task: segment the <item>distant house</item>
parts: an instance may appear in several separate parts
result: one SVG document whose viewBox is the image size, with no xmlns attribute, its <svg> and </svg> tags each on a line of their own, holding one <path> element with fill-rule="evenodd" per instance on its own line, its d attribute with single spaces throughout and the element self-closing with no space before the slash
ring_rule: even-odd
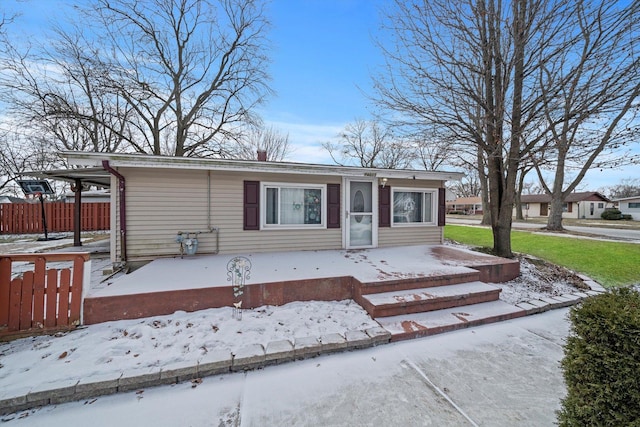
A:
<svg viewBox="0 0 640 427">
<path fill-rule="evenodd" d="M 482 206 L 482 202 L 481 197 L 462 197 L 456 199 L 452 201 L 447 201 L 447 213 L 457 212 L 458 213 L 463 212 L 466 214 L 483 214 Z"/>
<path fill-rule="evenodd" d="M 603 195 L 597 192 L 578 192 L 569 194 L 563 204 L 563 218 L 577 218 L 594 219 L 599 218 L 606 208 L 612 207 L 613 202 Z M 550 210 L 551 196 L 547 194 L 537 194 L 535 195 L 522 195 L 521 200 L 523 213 L 527 218 L 548 217 Z"/>
<path fill-rule="evenodd" d="M 631 215 L 633 220 L 640 221 L 640 195 L 632 197 L 616 199 L 615 198 L 614 202 L 622 214 Z"/>
</svg>

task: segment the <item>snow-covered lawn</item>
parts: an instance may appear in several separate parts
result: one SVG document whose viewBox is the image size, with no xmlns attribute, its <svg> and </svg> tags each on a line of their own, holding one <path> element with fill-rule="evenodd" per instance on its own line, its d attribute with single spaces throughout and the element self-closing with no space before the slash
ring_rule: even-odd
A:
<svg viewBox="0 0 640 427">
<path fill-rule="evenodd" d="M 333 333 L 343 334 L 350 330 L 364 330 L 377 325 L 359 305 L 350 300 L 336 302 L 295 302 L 278 307 L 266 306 L 250 310 L 243 310 L 242 320 L 232 319 L 232 308 L 207 309 L 191 313 L 177 312 L 171 315 L 90 325 L 67 333 L 60 333 L 54 336 L 31 337 L 0 344 L 0 398 L 13 390 L 64 382 L 90 378 L 111 376 L 117 378 L 121 372 L 133 373 L 138 370 L 141 374 L 147 372 L 147 368 L 191 362 L 195 365 L 208 351 L 221 350 L 232 352 L 250 344 L 262 344 L 265 348 L 269 342 L 283 340 L 294 342 L 296 338 L 317 337 Z"/>
</svg>

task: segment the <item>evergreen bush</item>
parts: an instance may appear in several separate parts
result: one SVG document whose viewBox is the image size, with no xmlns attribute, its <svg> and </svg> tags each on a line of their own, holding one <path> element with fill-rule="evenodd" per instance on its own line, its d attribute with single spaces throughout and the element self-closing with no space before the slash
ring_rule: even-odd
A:
<svg viewBox="0 0 640 427">
<path fill-rule="evenodd" d="M 618 288 L 596 296 L 588 298 L 570 311 L 571 330 L 564 349 L 564 357 L 561 363 L 568 394 L 562 401 L 562 406 L 558 414 L 559 426 L 640 426 L 640 292 L 632 288 Z"/>
<path fill-rule="evenodd" d="M 601 218 L 607 220 L 618 220 L 622 219 L 622 215 L 620 210 L 612 208 L 606 210 L 601 214 Z"/>
</svg>

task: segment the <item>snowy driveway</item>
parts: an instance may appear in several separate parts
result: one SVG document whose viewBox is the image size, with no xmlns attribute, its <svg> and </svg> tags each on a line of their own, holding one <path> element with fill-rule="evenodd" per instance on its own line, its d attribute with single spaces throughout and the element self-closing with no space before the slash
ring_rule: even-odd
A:
<svg viewBox="0 0 640 427">
<path fill-rule="evenodd" d="M 37 409 L 3 417 L 8 426 L 60 426 L 77 425 L 108 426 L 151 425 L 155 427 L 168 426 L 471 426 L 555 425 L 555 413 L 565 392 L 559 362 L 562 357 L 562 343 L 568 332 L 567 308 L 538 315 L 416 340 L 408 341 L 357 351 L 324 356 L 248 372 L 204 378 L 200 384 L 185 383 Z"/>
</svg>

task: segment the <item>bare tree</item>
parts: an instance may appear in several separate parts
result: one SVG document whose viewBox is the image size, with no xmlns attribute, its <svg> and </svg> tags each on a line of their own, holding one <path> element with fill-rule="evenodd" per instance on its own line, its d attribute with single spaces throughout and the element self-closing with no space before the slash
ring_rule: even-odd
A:
<svg viewBox="0 0 640 427">
<path fill-rule="evenodd" d="M 435 171 L 446 165 L 453 163 L 453 159 L 459 158 L 457 151 L 457 141 L 452 141 L 447 138 L 448 135 L 440 135 L 437 129 L 419 132 L 417 136 L 409 138 L 417 140 L 415 144 L 417 151 L 417 159 L 425 170 Z"/>
<path fill-rule="evenodd" d="M 342 165 L 355 164 L 362 167 L 372 168 L 376 167 L 381 168 L 400 169 L 409 167 L 414 158 L 414 147 L 409 147 L 407 142 L 398 140 L 390 128 L 374 120 L 369 121 L 356 118 L 354 122 L 347 124 L 343 130 L 338 136 L 338 142 L 323 142 L 323 147 L 330 155 L 336 164 Z"/>
<path fill-rule="evenodd" d="M 467 164 L 462 166 L 465 175 L 461 180 L 452 182 L 450 184 L 450 189 L 459 197 L 477 197 L 481 195 L 481 179 L 475 165 Z"/>
<path fill-rule="evenodd" d="M 283 133 L 271 126 L 266 128 L 261 126 L 252 126 L 247 133 L 239 139 L 237 153 L 233 156 L 236 158 L 250 160 L 255 160 L 259 151 L 264 151 L 266 154 L 266 160 L 271 161 L 283 161 L 291 152 L 291 147 L 289 143 L 289 135 Z"/>
<path fill-rule="evenodd" d="M 148 1 L 114 0 L 99 0 L 97 6 L 87 12 L 88 19 L 100 25 L 93 29 L 104 48 L 99 58 L 105 65 L 109 89 L 125 100 L 133 116 L 130 122 L 133 129 L 129 142 L 138 152 L 179 156 L 230 156 L 233 151 L 226 145 L 236 139 L 245 125 L 255 120 L 252 111 L 269 94 L 265 37 L 268 26 L 259 0 L 152 0 Z"/>
<path fill-rule="evenodd" d="M 8 194 L 19 195 L 21 194 L 14 182 L 26 172 L 47 169 L 60 163 L 56 155 L 50 148 L 50 146 L 46 140 L 35 136 L 25 135 L 20 133 L 20 129 L 14 128 L 5 129 L 0 132 L 0 144 L 3 148 L 0 151 L 0 194 Z"/>
<path fill-rule="evenodd" d="M 100 52 L 92 50 L 79 30 L 75 33 L 66 33 L 58 28 L 54 42 L 49 46 L 37 46 L 20 53 L 14 45 L 8 48 L 2 62 L 4 68 L 0 82 L 7 92 L 3 98 L 8 105 L 12 118 L 22 124 L 22 133 L 40 136 L 47 135 L 50 142 L 50 151 L 63 150 L 114 152 L 121 150 L 127 131 L 129 112 L 121 98 L 105 90 L 103 79 L 106 72 L 96 58 Z"/>
<path fill-rule="evenodd" d="M 637 101 L 640 96 L 640 53 L 636 50 L 640 42 L 640 3 L 636 1 L 623 5 L 616 2 L 591 2 L 577 1 L 571 11 L 569 24 L 561 35 L 563 53 L 546 61 L 539 71 L 543 89 L 543 109 L 546 122 L 547 138 L 541 150 L 533 157 L 540 182 L 548 194 L 552 195 L 551 208 L 546 229 L 553 230 L 562 230 L 562 206 L 567 195 L 574 191 L 589 170 L 594 167 L 603 168 L 632 163 L 640 164 L 640 156 L 633 156 L 621 149 L 639 141 L 640 129 L 637 122 L 639 111 Z M 545 170 L 552 172 L 548 177 Z"/>
<path fill-rule="evenodd" d="M 553 2 L 544 0 L 513 0 L 507 3 L 499 0 L 470 0 L 462 2 L 435 0 L 427 2 L 397 0 L 393 11 L 388 14 L 388 27 L 393 41 L 391 47 L 382 45 L 387 61 L 387 71 L 375 79 L 378 105 L 402 116 L 402 120 L 437 129 L 449 139 L 478 146 L 478 171 L 486 166 L 491 220 L 495 254 L 512 257 L 510 234 L 517 174 L 521 157 L 537 143 L 538 136 L 524 133 L 526 128 L 538 118 L 539 84 L 531 76 L 539 64 L 541 46 L 549 46 L 557 26 L 564 16 L 557 11 L 566 1 Z M 525 134 L 532 140 L 524 141 Z"/>
<path fill-rule="evenodd" d="M 611 199 L 623 198 L 640 196 L 640 179 L 636 178 L 629 178 L 623 179 L 620 183 L 609 187 L 603 190 Z"/>
</svg>

